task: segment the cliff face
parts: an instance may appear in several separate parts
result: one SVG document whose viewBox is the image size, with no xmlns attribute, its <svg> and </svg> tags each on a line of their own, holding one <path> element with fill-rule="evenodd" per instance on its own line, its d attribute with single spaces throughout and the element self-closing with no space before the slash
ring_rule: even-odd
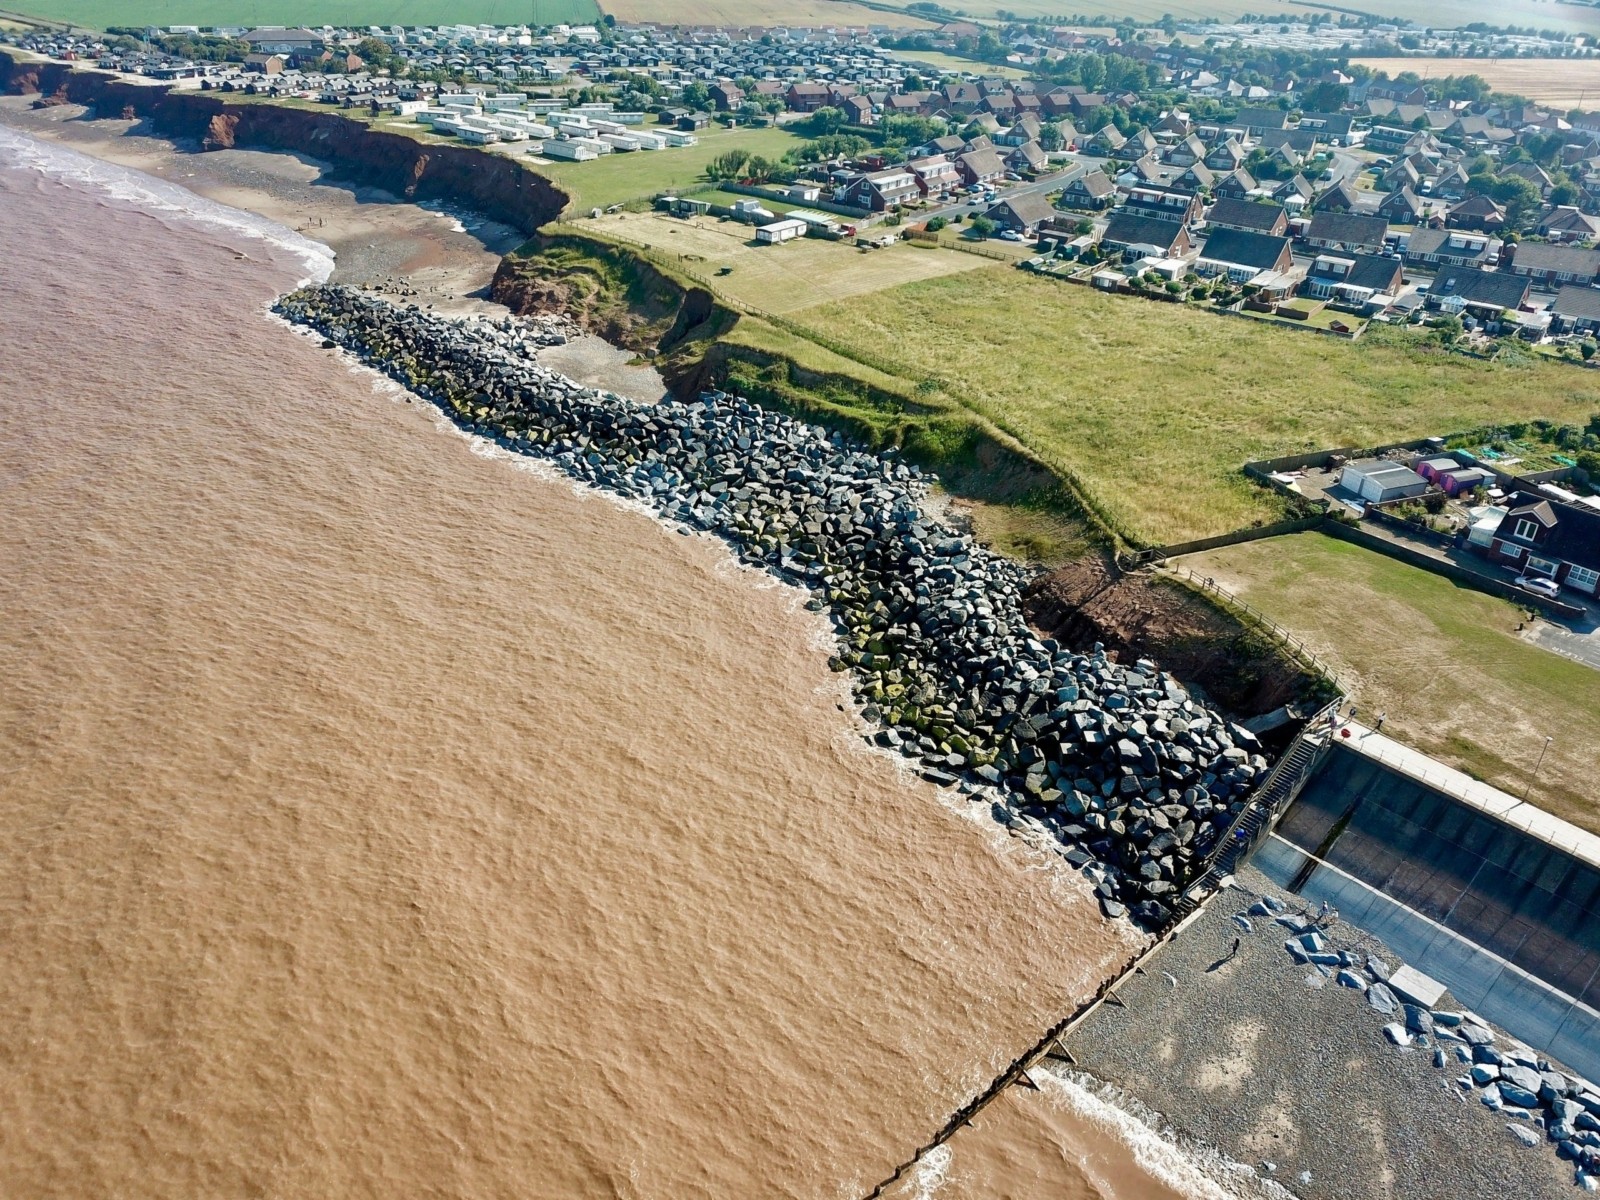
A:
<svg viewBox="0 0 1600 1200">
<path fill-rule="evenodd" d="M 0 93 L 24 94 L 87 106 L 99 117 L 144 118 L 161 136 L 192 141 L 209 150 L 243 146 L 299 152 L 325 161 L 339 177 L 381 188 L 410 200 L 449 200 L 529 234 L 558 215 L 569 199 L 549 180 L 504 157 L 455 146 L 423 144 L 401 134 L 375 130 L 332 111 L 317 112 L 260 102 L 232 102 L 217 92 L 174 91 L 165 87 L 130 84 L 104 73 L 71 69 L 68 64 L 24 62 L 0 51 Z"/>
</svg>

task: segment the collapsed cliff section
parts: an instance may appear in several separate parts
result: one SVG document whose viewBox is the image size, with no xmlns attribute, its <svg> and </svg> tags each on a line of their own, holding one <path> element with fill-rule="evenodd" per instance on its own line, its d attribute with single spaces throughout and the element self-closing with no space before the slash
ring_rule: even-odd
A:
<svg viewBox="0 0 1600 1200">
<path fill-rule="evenodd" d="M 1068 646 L 1100 641 L 1123 663 L 1147 657 L 1199 688 L 1220 708 L 1240 718 L 1264 714 L 1289 703 L 1317 700 L 1328 690 L 1325 681 L 1293 659 L 1272 640 L 1208 598 L 1170 579 L 1148 572 L 1122 573 L 1111 554 L 1095 551 L 1037 579 L 1024 601 L 1027 614 L 1034 627 Z"/>
<path fill-rule="evenodd" d="M 23 60 L 0 51 L 0 92 L 22 95 L 36 94 L 44 101 L 84 105 L 98 118 L 144 119 L 161 136 L 190 142 L 206 150 L 246 147 L 302 153 L 325 162 L 333 176 L 356 184 L 377 187 L 406 199 L 450 201 L 529 234 L 561 214 L 569 198 L 548 179 L 507 158 L 458 146 L 425 144 L 405 135 L 379 130 L 334 111 L 315 111 L 262 101 L 230 100 L 218 92 L 175 91 L 168 87 L 131 84 L 103 72 L 76 70 L 69 64 Z"/>
<path fill-rule="evenodd" d="M 738 321 L 738 314 L 720 304 L 708 290 L 677 278 L 623 247 L 601 240 L 560 233 L 539 234 L 502 260 L 490 287 L 490 297 L 520 315 L 559 314 L 576 320 L 586 329 L 617 345 L 653 357 L 692 347 L 684 356 L 691 359 Z"/>
</svg>

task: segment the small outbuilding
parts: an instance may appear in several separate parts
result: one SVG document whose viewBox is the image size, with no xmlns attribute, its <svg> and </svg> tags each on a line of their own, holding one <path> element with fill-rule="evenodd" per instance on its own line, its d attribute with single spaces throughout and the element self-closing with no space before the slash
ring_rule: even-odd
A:
<svg viewBox="0 0 1600 1200">
<path fill-rule="evenodd" d="M 774 244 L 804 236 L 809 225 L 803 220 L 790 218 L 776 221 L 756 229 L 756 242 L 766 244 Z"/>
<path fill-rule="evenodd" d="M 1428 482 L 1416 472 L 1395 462 L 1373 459 L 1348 464 L 1343 469 L 1340 479 L 1340 486 L 1361 499 L 1373 503 L 1380 503 L 1422 495 L 1428 491 Z"/>
<path fill-rule="evenodd" d="M 1466 466 L 1440 472 L 1436 478 L 1436 482 L 1448 496 L 1455 497 L 1470 493 L 1480 488 L 1485 491 L 1494 486 L 1497 478 L 1493 472 L 1474 466 Z"/>
</svg>

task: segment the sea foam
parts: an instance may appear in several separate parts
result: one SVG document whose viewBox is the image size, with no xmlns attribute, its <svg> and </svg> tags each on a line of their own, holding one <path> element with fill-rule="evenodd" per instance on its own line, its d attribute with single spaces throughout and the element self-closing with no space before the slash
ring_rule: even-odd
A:
<svg viewBox="0 0 1600 1200">
<path fill-rule="evenodd" d="M 214 201 L 173 183 L 139 171 L 98 159 L 71 148 L 0 125 L 0 167 L 36 171 L 68 185 L 92 188 L 109 197 L 149 211 L 167 214 L 192 224 L 265 241 L 298 257 L 307 272 L 297 287 L 326 281 L 334 270 L 335 254 L 331 248 L 267 218 Z"/>
</svg>

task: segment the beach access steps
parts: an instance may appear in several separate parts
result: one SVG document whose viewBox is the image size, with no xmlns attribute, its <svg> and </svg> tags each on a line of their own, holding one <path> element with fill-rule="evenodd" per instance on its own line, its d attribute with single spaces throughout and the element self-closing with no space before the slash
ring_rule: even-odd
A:
<svg viewBox="0 0 1600 1200">
<path fill-rule="evenodd" d="M 1197 910 L 1207 897 L 1218 890 L 1224 878 L 1232 874 L 1241 862 L 1246 861 L 1299 793 L 1325 755 L 1336 723 L 1334 718 L 1342 698 L 1325 707 L 1309 719 L 1281 759 L 1253 793 L 1233 823 L 1224 832 L 1204 862 L 1204 866 L 1174 905 L 1174 919 L 1181 921 Z"/>
</svg>

